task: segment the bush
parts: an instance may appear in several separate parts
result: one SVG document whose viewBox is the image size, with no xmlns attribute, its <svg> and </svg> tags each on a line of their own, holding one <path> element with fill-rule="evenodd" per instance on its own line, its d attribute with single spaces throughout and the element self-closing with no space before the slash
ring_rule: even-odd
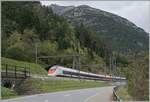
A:
<svg viewBox="0 0 150 102">
<path fill-rule="evenodd" d="M 1 87 L 1 95 L 3 99 L 7 98 L 11 98 L 16 96 L 16 94 L 13 90 L 3 87 Z"/>
</svg>

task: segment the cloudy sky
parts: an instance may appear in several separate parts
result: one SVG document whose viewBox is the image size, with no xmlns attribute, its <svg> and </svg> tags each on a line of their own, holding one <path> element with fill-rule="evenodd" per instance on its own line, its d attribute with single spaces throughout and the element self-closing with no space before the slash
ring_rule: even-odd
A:
<svg viewBox="0 0 150 102">
<path fill-rule="evenodd" d="M 41 1 L 42 4 L 45 5 L 57 4 L 63 6 L 73 6 L 84 5 L 88 5 L 92 7 L 96 8 L 113 13 L 114 13 L 125 18 L 126 18 L 134 23 L 138 26 L 142 28 L 146 31 L 150 33 L 150 2 L 148 1 Z"/>
</svg>

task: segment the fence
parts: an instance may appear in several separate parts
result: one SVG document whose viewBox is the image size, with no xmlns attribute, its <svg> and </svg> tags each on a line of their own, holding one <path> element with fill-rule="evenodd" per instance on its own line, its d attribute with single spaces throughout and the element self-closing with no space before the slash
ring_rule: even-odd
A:
<svg viewBox="0 0 150 102">
<path fill-rule="evenodd" d="M 2 78 L 17 78 L 15 79 L 20 78 L 26 78 L 30 76 L 30 68 L 19 66 L 7 64 L 2 64 L 1 67 L 1 71 L 2 69 L 1 74 L 2 74 Z"/>
</svg>

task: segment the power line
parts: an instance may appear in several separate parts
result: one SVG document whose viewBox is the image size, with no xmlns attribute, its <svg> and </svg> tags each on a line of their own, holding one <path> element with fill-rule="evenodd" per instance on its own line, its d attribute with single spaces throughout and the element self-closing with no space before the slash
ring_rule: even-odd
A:
<svg viewBox="0 0 150 102">
<path fill-rule="evenodd" d="M 78 57 L 80 55 L 52 55 L 50 56 L 41 56 L 37 57 L 38 59 L 47 58 L 55 58 L 68 57 Z"/>
</svg>

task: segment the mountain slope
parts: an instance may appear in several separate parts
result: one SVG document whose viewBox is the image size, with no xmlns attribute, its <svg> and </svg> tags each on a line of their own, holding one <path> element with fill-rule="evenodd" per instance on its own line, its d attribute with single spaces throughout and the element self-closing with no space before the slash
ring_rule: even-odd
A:
<svg viewBox="0 0 150 102">
<path fill-rule="evenodd" d="M 81 23 L 85 25 L 89 28 L 96 32 L 96 36 L 108 43 L 108 45 L 110 45 L 114 51 L 123 52 L 131 52 L 140 51 L 148 49 L 148 34 L 142 29 L 138 27 L 134 24 L 126 19 L 118 16 L 111 13 L 107 12 L 84 5 L 79 6 L 75 7 L 67 7 L 69 8 L 63 6 L 63 7 L 57 5 L 51 5 L 50 7 L 55 13 L 63 16 L 70 22 L 74 25 L 80 25 Z M 61 7 L 61 9 L 59 9 L 61 13 L 55 12 Z"/>
</svg>

